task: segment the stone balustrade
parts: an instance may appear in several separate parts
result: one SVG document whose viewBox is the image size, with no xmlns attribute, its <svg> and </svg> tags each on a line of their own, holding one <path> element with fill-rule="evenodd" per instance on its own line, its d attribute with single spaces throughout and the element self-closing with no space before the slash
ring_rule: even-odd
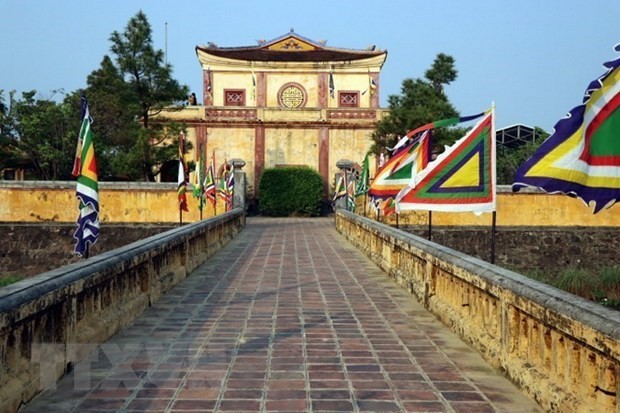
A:
<svg viewBox="0 0 620 413">
<path fill-rule="evenodd" d="M 360 249 L 401 286 L 411 292 L 426 308 L 457 333 L 492 365 L 501 370 L 518 386 L 548 411 L 571 412 L 620 412 L 618 397 L 620 393 L 620 315 L 617 311 L 606 308 L 523 276 L 350 212 L 338 210 L 335 217 L 337 230 Z"/>
<path fill-rule="evenodd" d="M 197 267 L 235 236 L 245 225 L 245 215 L 240 207 L 219 216 L 170 230 L 133 243 L 33 277 L 0 289 L 0 412 L 13 412 L 68 371 L 96 345 L 103 343 L 111 336 L 130 323 L 149 306 L 170 289 L 184 279 Z"/>
</svg>

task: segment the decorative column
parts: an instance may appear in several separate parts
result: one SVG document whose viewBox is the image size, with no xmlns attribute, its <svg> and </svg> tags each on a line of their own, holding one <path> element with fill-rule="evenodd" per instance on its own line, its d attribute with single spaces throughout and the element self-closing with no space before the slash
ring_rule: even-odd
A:
<svg viewBox="0 0 620 413">
<path fill-rule="evenodd" d="M 196 152 L 201 145 L 203 146 L 203 151 L 204 152 L 207 147 L 207 126 L 204 124 L 200 124 L 195 127 L 196 139 L 196 148 L 194 149 Z M 202 156 L 205 154 L 203 153 L 199 154 Z"/>
<path fill-rule="evenodd" d="M 261 125 L 255 126 L 255 148 L 254 161 L 255 165 L 254 176 L 254 196 L 258 198 L 259 192 L 259 185 L 261 176 L 264 169 L 265 159 L 265 127 Z"/>
<path fill-rule="evenodd" d="M 329 198 L 329 184 L 330 180 L 329 173 L 329 127 L 324 126 L 319 129 L 319 154 L 318 170 L 323 179 L 323 194 L 324 198 Z"/>
<path fill-rule="evenodd" d="M 257 72 L 256 75 L 256 107 L 265 108 L 267 99 L 266 94 L 267 89 L 266 86 L 266 72 Z"/>
<path fill-rule="evenodd" d="M 245 212 L 246 204 L 246 174 L 242 169 L 246 164 L 244 160 L 237 158 L 229 160 L 229 164 L 233 166 L 234 182 L 233 207 L 241 207 Z"/>
<path fill-rule="evenodd" d="M 319 108 L 328 108 L 328 72 L 319 72 L 318 76 L 318 104 Z"/>
</svg>

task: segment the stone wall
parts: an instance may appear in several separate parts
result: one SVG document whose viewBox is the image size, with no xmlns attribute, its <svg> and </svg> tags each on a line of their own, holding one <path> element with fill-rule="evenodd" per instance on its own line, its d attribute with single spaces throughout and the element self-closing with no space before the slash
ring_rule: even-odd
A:
<svg viewBox="0 0 620 413">
<path fill-rule="evenodd" d="M 618 399 L 620 392 L 620 313 L 603 307 L 515 273 L 448 248 L 340 209 L 336 215 L 337 230 L 367 255 L 402 287 L 409 291 L 429 310 L 473 347 L 493 366 L 503 371 L 518 386 L 548 411 L 593 413 L 619 411 Z"/>
<path fill-rule="evenodd" d="M 245 221 L 243 209 L 238 208 L 214 218 L 177 228 L 27 279 L 0 289 L 0 412 L 16 412 L 22 404 L 32 399 L 36 394 L 54 383 L 73 365 L 87 356 L 93 345 L 104 342 L 111 336 L 129 323 L 160 297 L 223 246 L 243 228 Z"/>
<path fill-rule="evenodd" d="M 604 267 L 620 266 L 620 227 L 497 227 L 495 237 L 495 264 L 510 269 L 523 271 L 537 269 L 552 273 L 568 268 L 583 268 L 596 272 Z M 437 227 L 432 229 L 431 234 L 432 241 L 491 263 L 492 238 L 491 227 L 465 227 Z M 426 239 L 428 238 L 428 228 L 419 226 L 401 226 L 400 229 Z"/>
<path fill-rule="evenodd" d="M 76 228 L 75 224 L 46 223 L 38 224 L 0 224 L 0 279 L 10 276 L 28 277 L 57 268 L 62 266 L 82 260 L 73 253 L 76 242 L 73 236 Z M 103 253 L 168 230 L 175 227 L 169 224 L 155 225 L 134 224 L 126 225 L 102 224 L 98 241 L 90 249 L 90 257 Z"/>
</svg>

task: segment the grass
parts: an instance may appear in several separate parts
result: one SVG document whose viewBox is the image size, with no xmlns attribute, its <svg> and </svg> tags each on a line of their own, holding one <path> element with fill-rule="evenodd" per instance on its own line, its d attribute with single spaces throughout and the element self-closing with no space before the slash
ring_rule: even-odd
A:
<svg viewBox="0 0 620 413">
<path fill-rule="evenodd" d="M 620 266 L 605 267 L 597 273 L 592 272 L 582 268 L 566 268 L 555 274 L 538 269 L 524 270 L 515 270 L 533 279 L 551 285 L 568 292 L 598 303 L 604 306 L 615 309 L 620 310 Z"/>
<path fill-rule="evenodd" d="M 3 287 L 21 280 L 24 278 L 22 277 L 14 275 L 13 275 L 4 278 L 0 278 L 0 287 Z"/>
</svg>

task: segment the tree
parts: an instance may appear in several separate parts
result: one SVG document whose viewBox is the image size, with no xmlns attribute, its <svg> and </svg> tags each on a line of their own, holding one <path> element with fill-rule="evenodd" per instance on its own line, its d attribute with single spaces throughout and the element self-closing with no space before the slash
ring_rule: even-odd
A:
<svg viewBox="0 0 620 413">
<path fill-rule="evenodd" d="M 534 134 L 534 141 L 526 143 L 516 148 L 512 148 L 502 145 L 497 145 L 496 169 L 497 173 L 497 183 L 502 184 L 511 185 L 514 181 L 516 170 L 527 160 L 531 157 L 541 144 L 550 135 L 541 128 L 536 127 Z"/>
<path fill-rule="evenodd" d="M 35 98 L 36 91 L 23 92 L 20 100 L 12 100 L 10 112 L 12 117 L 12 128 L 10 132 L 16 161 L 32 169 L 36 179 L 45 180 L 70 180 L 80 122 L 80 115 L 79 106 L 72 105 L 70 98 L 66 98 L 62 103 L 57 103 L 50 99 L 43 99 Z"/>
<path fill-rule="evenodd" d="M 19 150 L 17 146 L 18 143 L 14 136 L 15 124 L 15 119 L 13 115 L 14 111 L 14 97 L 15 91 L 9 92 L 9 100 L 8 104 L 5 102 L 4 91 L 0 89 L 0 170 L 10 167 L 15 167 L 19 166 L 21 162 L 21 158 Z"/>
<path fill-rule="evenodd" d="M 443 92 L 443 86 L 449 84 L 457 78 L 458 72 L 454 67 L 455 62 L 453 57 L 442 53 L 439 53 L 435 59 L 431 68 L 426 71 L 425 74 L 426 79 L 431 83 L 436 92 Z"/>
<path fill-rule="evenodd" d="M 454 68 L 454 59 L 450 56 L 443 54 L 438 54 L 431 67 L 425 73 L 425 79 L 405 79 L 402 84 L 401 95 L 392 95 L 388 97 L 389 115 L 379 122 L 373 136 L 374 143 L 370 152 L 379 153 L 384 152 L 386 148 L 394 146 L 398 139 L 414 128 L 437 120 L 459 116 L 458 112 L 450 102 L 444 91 L 444 86 L 456 80 L 458 71 Z M 445 128 L 433 132 L 433 145 L 441 147 L 445 144 L 450 144 L 463 134 L 463 128 Z"/>
<path fill-rule="evenodd" d="M 89 77 L 89 93 L 99 94 L 101 109 L 111 114 L 121 110 L 124 116 L 120 120 L 125 126 L 118 125 L 110 130 L 108 134 L 104 134 L 107 143 L 115 143 L 116 149 L 122 148 L 129 141 L 133 142 L 129 150 L 117 151 L 110 164 L 113 168 L 122 169 L 125 164 L 125 173 L 135 177 L 136 170 L 140 171 L 141 177 L 153 182 L 162 163 L 175 157 L 177 153 L 178 134 L 180 126 L 162 122 L 150 122 L 151 117 L 156 115 L 164 108 L 181 104 L 187 96 L 189 89 L 172 78 L 172 65 L 163 62 L 163 51 L 154 49 L 152 42 L 151 27 L 145 14 L 141 11 L 130 19 L 123 33 L 114 31 L 109 39 L 112 43 L 111 50 L 115 54 L 116 67 L 110 59 L 104 58 L 101 68 Z M 108 86 L 106 79 L 112 80 L 117 96 L 105 91 Z M 132 129 L 128 124 L 137 120 L 142 124 L 142 129 Z M 108 118 L 106 125 L 113 125 Z"/>
</svg>

